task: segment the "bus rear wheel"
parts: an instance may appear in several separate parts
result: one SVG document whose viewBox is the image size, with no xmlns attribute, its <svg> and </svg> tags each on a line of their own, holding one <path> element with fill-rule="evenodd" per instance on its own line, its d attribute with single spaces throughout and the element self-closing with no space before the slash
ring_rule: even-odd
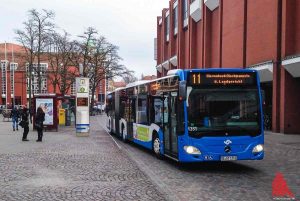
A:
<svg viewBox="0 0 300 201">
<path fill-rule="evenodd" d="M 160 147 L 161 149 L 160 144 L 160 140 L 157 134 L 158 133 L 155 133 L 153 138 L 153 142 L 152 144 L 153 150 L 157 158 L 162 159 L 162 156 L 160 152 Z"/>
</svg>

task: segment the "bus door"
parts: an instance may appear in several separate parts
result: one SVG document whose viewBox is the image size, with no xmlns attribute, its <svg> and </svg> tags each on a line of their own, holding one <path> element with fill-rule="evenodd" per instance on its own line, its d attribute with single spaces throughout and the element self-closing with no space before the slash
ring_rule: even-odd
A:
<svg viewBox="0 0 300 201">
<path fill-rule="evenodd" d="M 176 111 L 177 97 L 178 96 L 177 92 L 170 92 L 164 94 L 163 109 L 163 117 L 164 137 L 164 141 L 165 153 L 170 156 L 176 158 L 178 157 L 178 150 L 177 135 L 176 131 L 177 125 Z"/>
<path fill-rule="evenodd" d="M 128 124 L 127 127 L 127 136 L 129 140 L 132 140 L 133 138 L 133 123 L 135 122 L 136 114 L 136 97 L 132 97 L 128 99 L 129 103 L 129 116 L 127 124 Z"/>
</svg>

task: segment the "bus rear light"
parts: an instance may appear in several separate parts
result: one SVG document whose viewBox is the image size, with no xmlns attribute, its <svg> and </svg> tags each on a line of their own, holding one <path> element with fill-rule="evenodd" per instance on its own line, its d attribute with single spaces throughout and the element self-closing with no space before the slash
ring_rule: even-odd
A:
<svg viewBox="0 0 300 201">
<path fill-rule="evenodd" d="M 195 147 L 191 146 L 184 146 L 184 150 L 189 154 L 197 155 L 201 155 L 201 153 L 199 149 Z"/>
<path fill-rule="evenodd" d="M 264 146 L 262 144 L 258 144 L 260 145 L 257 145 L 254 147 L 252 152 L 255 153 L 259 153 L 263 151 L 264 150 Z"/>
</svg>

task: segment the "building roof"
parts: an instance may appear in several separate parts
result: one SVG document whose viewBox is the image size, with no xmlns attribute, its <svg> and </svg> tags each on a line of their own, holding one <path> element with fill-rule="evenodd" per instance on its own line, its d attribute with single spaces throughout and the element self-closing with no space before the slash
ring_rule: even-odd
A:
<svg viewBox="0 0 300 201">
<path fill-rule="evenodd" d="M 11 55 L 12 52 L 17 53 L 25 53 L 25 48 L 23 46 L 16 44 L 10 43 L 6 43 L 6 53 Z M 4 59 L 5 57 L 5 43 L 0 43 L 0 55 L 1 59 Z"/>
<path fill-rule="evenodd" d="M 144 76 L 142 80 L 153 80 L 157 78 L 157 76 L 153 75 L 147 75 L 149 76 Z"/>
<path fill-rule="evenodd" d="M 124 82 L 114 82 L 113 85 L 115 88 L 126 87 L 126 83 Z"/>
</svg>

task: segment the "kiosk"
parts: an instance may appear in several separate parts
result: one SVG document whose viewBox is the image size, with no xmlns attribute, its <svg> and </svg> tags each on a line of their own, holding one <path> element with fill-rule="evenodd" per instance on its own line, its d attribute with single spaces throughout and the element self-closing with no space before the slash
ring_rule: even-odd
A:
<svg viewBox="0 0 300 201">
<path fill-rule="evenodd" d="M 90 106 L 89 101 L 89 78 L 85 78 L 79 77 L 80 78 L 76 78 L 76 135 L 81 137 L 82 136 L 89 136 L 90 125 L 89 120 L 89 110 Z"/>
<path fill-rule="evenodd" d="M 57 101 L 56 94 L 35 94 L 33 98 L 32 106 L 33 107 L 29 109 L 32 111 L 30 111 L 34 118 L 33 119 L 33 125 L 36 125 L 34 124 L 35 120 L 35 115 L 38 107 L 41 107 L 43 110 L 45 114 L 45 116 L 44 127 L 45 131 L 50 130 L 54 130 L 58 131 L 58 117 L 57 112 L 58 114 L 57 107 Z M 35 126 L 32 127 L 35 129 Z"/>
</svg>

